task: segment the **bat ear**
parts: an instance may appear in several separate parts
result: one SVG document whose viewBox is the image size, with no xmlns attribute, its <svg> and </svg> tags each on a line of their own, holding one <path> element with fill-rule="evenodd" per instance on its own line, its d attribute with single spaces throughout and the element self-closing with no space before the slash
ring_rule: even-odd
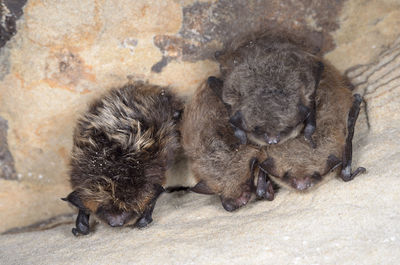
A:
<svg viewBox="0 0 400 265">
<path fill-rule="evenodd" d="M 222 93 L 223 81 L 220 79 L 214 76 L 210 76 L 209 78 L 208 76 L 207 82 L 208 86 L 216 93 L 218 97 L 222 100 Z"/>
<path fill-rule="evenodd" d="M 215 194 L 207 185 L 204 181 L 200 181 L 200 182 L 196 184 L 192 189 L 191 187 L 191 191 L 195 192 L 195 193 L 211 195 L 211 194 Z"/>
<path fill-rule="evenodd" d="M 258 164 L 258 159 L 254 157 L 250 160 L 249 164 L 250 168 L 251 181 L 252 180 L 254 180 L 254 177 L 255 169 Z"/>
<path fill-rule="evenodd" d="M 242 130 L 247 130 L 247 126 L 243 118 L 242 112 L 239 110 L 235 112 L 233 116 L 230 117 L 229 122 L 231 125 Z"/>
<path fill-rule="evenodd" d="M 247 144 L 247 134 L 242 130 L 235 127 L 234 130 L 234 134 L 237 139 L 239 139 L 241 145 L 242 144 Z"/>
<path fill-rule="evenodd" d="M 315 65 L 313 70 L 315 78 L 315 87 L 317 88 L 319 85 L 320 80 L 325 67 L 323 62 L 321 61 L 317 61 Z"/>
<path fill-rule="evenodd" d="M 242 129 L 244 124 L 243 119 L 243 118 L 242 114 L 240 110 L 239 110 L 235 112 L 233 116 L 230 117 L 229 122 L 232 126 Z"/>
<path fill-rule="evenodd" d="M 175 110 L 173 114 L 173 119 L 176 121 L 180 120 L 183 112 L 183 109 L 178 109 L 180 110 Z"/>
<path fill-rule="evenodd" d="M 219 60 L 224 53 L 223 51 L 216 51 L 214 54 L 214 58 L 217 60 Z"/>
<path fill-rule="evenodd" d="M 184 104 L 182 100 L 180 98 L 176 97 L 175 99 L 171 99 L 170 103 L 172 107 L 172 117 L 174 121 L 179 121 L 182 117 L 182 115 L 184 111 Z"/>
<path fill-rule="evenodd" d="M 77 191 L 73 191 L 65 198 L 60 198 L 64 201 L 66 201 L 70 203 L 79 209 L 84 210 L 86 210 L 86 208 L 83 204 L 79 196 L 78 195 Z"/>
<path fill-rule="evenodd" d="M 245 124 L 243 120 L 242 114 L 240 111 L 236 111 L 234 115 L 230 117 L 229 122 L 234 129 L 234 133 L 235 137 L 239 139 L 241 144 L 246 144 L 247 142 L 247 136 L 245 131 L 243 130 L 248 127 Z"/>
<path fill-rule="evenodd" d="M 301 118 L 306 118 L 307 116 L 308 115 L 309 115 L 311 109 L 303 104 L 303 103 L 300 102 L 298 106 L 299 111 L 301 116 Z"/>
</svg>

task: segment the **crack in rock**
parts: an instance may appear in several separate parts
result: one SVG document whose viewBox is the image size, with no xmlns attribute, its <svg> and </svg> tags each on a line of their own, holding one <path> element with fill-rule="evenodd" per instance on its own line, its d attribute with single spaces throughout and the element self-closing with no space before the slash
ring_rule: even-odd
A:
<svg viewBox="0 0 400 265">
<path fill-rule="evenodd" d="M 4 46 L 9 39 L 16 34 L 17 29 L 16 28 L 16 21 L 20 18 L 23 13 L 22 9 L 25 4 L 28 0 L 0 0 L 0 48 Z"/>
<path fill-rule="evenodd" d="M 14 165 L 14 160 L 8 148 L 7 137 L 8 124 L 6 120 L 4 118 L 0 117 L 0 178 L 7 179 L 17 179 L 17 176 L 16 171 Z"/>
</svg>

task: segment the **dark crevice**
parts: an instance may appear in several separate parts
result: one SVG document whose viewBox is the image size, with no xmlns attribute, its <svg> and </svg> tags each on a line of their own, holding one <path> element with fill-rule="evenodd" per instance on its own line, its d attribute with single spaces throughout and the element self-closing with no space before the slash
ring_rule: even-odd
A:
<svg viewBox="0 0 400 265">
<path fill-rule="evenodd" d="M 31 225 L 22 227 L 18 227 L 10 229 L 2 233 L 2 235 L 13 234 L 29 232 L 46 230 L 54 228 L 61 225 L 72 224 L 76 221 L 75 220 L 76 214 L 64 214 L 56 216 L 46 220 L 40 221 Z"/>
<path fill-rule="evenodd" d="M 23 6 L 26 4 L 27 0 L 0 0 L 0 48 L 4 46 L 8 40 L 10 40 L 16 33 L 16 21 L 22 16 L 23 12 Z"/>
<path fill-rule="evenodd" d="M 6 120 L 1 117 L 0 118 L 0 178 L 11 180 L 12 179 L 17 179 L 17 176 L 16 171 L 14 165 L 14 160 L 8 148 L 7 137 L 8 124 Z"/>
</svg>

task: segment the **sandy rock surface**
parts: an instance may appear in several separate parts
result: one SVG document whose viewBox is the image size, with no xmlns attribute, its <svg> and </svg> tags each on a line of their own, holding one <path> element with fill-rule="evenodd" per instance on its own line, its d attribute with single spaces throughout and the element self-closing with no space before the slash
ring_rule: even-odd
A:
<svg viewBox="0 0 400 265">
<path fill-rule="evenodd" d="M 41 227 L 36 226 L 23 230 L 17 228 L 59 215 L 65 216 L 53 224 L 63 224 L 49 230 L 0 235 L 0 264 L 210 264 L 397 264 L 400 257 L 400 60 L 400 2 L 393 0 L 359 0 L 339 1 L 324 13 L 318 9 L 326 6 L 313 3 L 307 10 L 305 0 L 281 5 L 275 0 L 268 6 L 259 5 L 260 1 L 250 1 L 248 8 L 268 10 L 268 18 L 247 17 L 239 23 L 219 9 L 226 1 L 129 1 L 59 1 L 29 0 L 24 8 L 24 14 L 17 23 L 17 33 L 0 51 L 0 116 L 7 121 L 6 141 L 0 139 L 13 159 L 12 168 L 16 172 L 17 180 L 0 179 L 0 233 L 15 227 L 19 231 L 30 231 Z M 296 22 L 286 26 L 312 28 L 310 36 L 324 37 L 326 58 L 350 77 L 358 93 L 364 95 L 368 117 L 363 108 L 355 131 L 353 166 L 366 166 L 367 173 L 346 184 L 336 177 L 312 192 L 303 194 L 281 189 L 273 202 L 253 202 L 233 214 L 224 211 L 218 198 L 182 192 L 162 195 L 157 204 L 150 227 L 141 230 L 132 228 L 112 229 L 101 224 L 95 226 L 95 231 L 86 237 L 75 238 L 71 233 L 71 209 L 59 199 L 69 193 L 66 170 L 75 119 L 89 101 L 111 87 L 123 84 L 132 79 L 140 79 L 167 86 L 184 96 L 189 96 L 205 77 L 218 72 L 218 64 L 207 56 L 222 46 L 227 38 L 207 34 L 214 29 L 220 32 L 226 27 L 255 27 L 277 21 L 293 9 L 300 11 L 294 15 Z M 234 10 L 239 1 L 232 1 L 226 10 Z"/>
</svg>

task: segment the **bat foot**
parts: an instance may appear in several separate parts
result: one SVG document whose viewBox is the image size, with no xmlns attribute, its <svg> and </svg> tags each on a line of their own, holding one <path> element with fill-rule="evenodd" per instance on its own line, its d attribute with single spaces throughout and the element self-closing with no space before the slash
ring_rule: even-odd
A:
<svg viewBox="0 0 400 265">
<path fill-rule="evenodd" d="M 257 182 L 256 193 L 256 197 L 259 199 L 265 199 L 271 201 L 274 199 L 274 195 L 275 193 L 272 181 L 269 179 L 267 175 L 263 170 L 259 169 L 259 173 Z"/>
<path fill-rule="evenodd" d="M 313 134 L 315 129 L 311 131 L 309 131 L 305 130 L 304 136 L 306 141 L 310 144 L 311 148 L 316 149 L 316 147 L 317 147 L 315 142 L 312 138 L 312 134 Z"/>
<path fill-rule="evenodd" d="M 337 157 L 334 155 L 332 154 L 328 156 L 327 163 L 327 169 L 331 172 L 335 170 L 337 168 L 342 165 L 342 161 Z"/>
<path fill-rule="evenodd" d="M 165 191 L 163 187 L 158 185 L 156 188 L 157 188 L 156 194 L 154 196 L 148 207 L 144 212 L 137 222 L 135 223 L 135 227 L 139 228 L 143 228 L 149 225 L 153 221 L 152 216 L 153 211 L 157 200 L 160 195 Z"/>
<path fill-rule="evenodd" d="M 89 234 L 89 230 L 87 227 L 87 229 L 83 231 L 78 228 L 72 228 L 71 232 L 72 232 L 73 235 L 77 237 L 78 236 L 83 235 L 87 235 Z"/>
<path fill-rule="evenodd" d="M 79 236 L 79 234 L 80 234 L 76 228 L 72 228 L 72 231 L 71 231 L 74 236 Z"/>
<path fill-rule="evenodd" d="M 76 223 L 76 228 L 74 228 L 72 229 L 72 233 L 74 236 L 83 235 L 88 235 L 90 231 L 89 226 L 89 216 L 91 215 L 84 210 L 80 209 L 77 216 Z"/>
<path fill-rule="evenodd" d="M 342 179 L 346 182 L 351 180 L 359 174 L 363 173 L 367 170 L 362 167 L 357 168 L 353 173 L 351 172 L 352 154 L 352 141 L 354 133 L 355 126 L 359 113 L 360 109 L 360 105 L 362 101 L 362 96 L 358 94 L 355 94 L 353 104 L 349 112 L 348 116 L 347 127 L 348 133 L 344 150 L 343 161 L 343 166 L 341 174 Z"/>
<path fill-rule="evenodd" d="M 135 226 L 138 228 L 143 228 L 147 227 L 150 223 L 152 223 L 153 220 L 151 216 L 144 216 L 142 217 L 136 222 Z"/>
<path fill-rule="evenodd" d="M 341 176 L 342 180 L 346 182 L 353 180 L 356 176 L 362 173 L 365 173 L 366 171 L 367 170 L 363 167 L 358 167 L 352 174 L 351 171 L 351 167 L 348 166 L 343 169 L 342 168 Z"/>
</svg>

